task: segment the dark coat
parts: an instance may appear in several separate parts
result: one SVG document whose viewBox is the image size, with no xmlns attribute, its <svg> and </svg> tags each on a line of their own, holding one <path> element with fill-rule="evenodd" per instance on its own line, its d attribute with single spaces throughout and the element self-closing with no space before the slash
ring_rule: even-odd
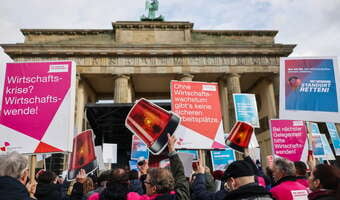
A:
<svg viewBox="0 0 340 200">
<path fill-rule="evenodd" d="M 143 194 L 144 192 L 144 190 L 143 190 L 141 181 L 138 179 L 133 179 L 135 180 L 130 180 L 129 183 L 129 192 L 137 192 L 139 194 Z"/>
<path fill-rule="evenodd" d="M 39 200 L 61 200 L 62 198 L 61 189 L 62 185 L 56 184 L 44 184 L 38 183 L 36 190 L 35 197 Z"/>
<path fill-rule="evenodd" d="M 190 200 L 190 197 L 189 184 L 184 174 L 184 168 L 182 163 L 177 153 L 173 154 L 169 154 L 170 165 L 170 169 L 173 175 L 175 182 L 175 194 L 165 194 L 157 197 L 155 200 Z"/>
<path fill-rule="evenodd" d="M 191 194 L 192 200 L 223 200 L 227 193 L 227 191 L 223 189 L 217 192 L 209 192 L 207 188 L 207 183 L 206 185 L 207 180 L 205 174 L 196 174 L 195 180 L 193 181 L 192 186 L 192 196 Z"/>
<path fill-rule="evenodd" d="M 251 184 L 244 185 L 235 190 L 228 193 L 227 194 L 224 199 L 227 200 L 244 200 L 242 199 L 251 200 L 273 200 L 272 196 L 271 195 L 264 187 L 260 186 L 256 183 L 249 183 Z"/>
<path fill-rule="evenodd" d="M 21 182 L 14 178 L 7 176 L 1 176 L 0 179 L 0 199 L 17 200 L 30 200 L 29 194 L 26 188 Z"/>
<path fill-rule="evenodd" d="M 317 190 L 319 191 L 315 191 L 309 194 L 308 197 L 309 200 L 336 200 L 336 196 L 335 191 L 331 190 Z"/>
</svg>

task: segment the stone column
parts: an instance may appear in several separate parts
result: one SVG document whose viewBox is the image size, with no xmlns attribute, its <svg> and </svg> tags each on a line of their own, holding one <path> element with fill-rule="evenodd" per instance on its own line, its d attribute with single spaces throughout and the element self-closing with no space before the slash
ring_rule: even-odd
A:
<svg viewBox="0 0 340 200">
<path fill-rule="evenodd" d="M 181 74 L 178 79 L 181 81 L 192 81 L 194 77 L 194 75 L 186 73 L 187 74 Z"/>
<path fill-rule="evenodd" d="M 235 73 L 230 73 L 232 74 L 228 74 L 226 79 L 227 79 L 228 96 L 229 108 L 229 113 L 230 119 L 229 117 L 231 127 L 233 126 L 236 120 L 235 117 L 234 103 L 233 98 L 233 93 L 241 93 L 240 80 L 240 75 Z"/>
<path fill-rule="evenodd" d="M 128 103 L 132 102 L 132 97 L 131 93 L 132 91 L 131 84 L 129 84 L 130 76 L 121 74 L 114 76 L 114 103 Z"/>
<path fill-rule="evenodd" d="M 79 77 L 78 86 L 76 92 L 76 111 L 75 126 L 77 129 L 77 133 L 81 132 L 83 130 L 83 126 L 84 112 L 85 102 L 87 97 L 83 81 Z"/>
<path fill-rule="evenodd" d="M 222 116 L 224 132 L 227 133 L 230 131 L 230 123 L 229 106 L 228 93 L 228 89 L 226 85 L 226 76 L 222 76 L 224 77 L 221 77 L 218 83 L 219 89 L 220 103 Z"/>
<path fill-rule="evenodd" d="M 278 73 L 276 74 L 274 74 L 274 76 L 272 78 L 274 92 L 275 98 L 276 114 L 275 118 L 276 117 L 279 118 L 279 100 L 280 102 L 279 98 L 280 84 L 280 77 Z"/>
</svg>

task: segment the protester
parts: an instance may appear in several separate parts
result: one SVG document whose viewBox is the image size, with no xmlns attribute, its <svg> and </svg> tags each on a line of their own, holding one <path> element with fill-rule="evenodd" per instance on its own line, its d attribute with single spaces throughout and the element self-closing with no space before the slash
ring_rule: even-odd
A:
<svg viewBox="0 0 340 200">
<path fill-rule="evenodd" d="M 144 194 L 144 191 L 142 187 L 142 184 L 138 177 L 138 171 L 136 170 L 131 170 L 129 173 L 129 191 L 132 192 L 137 192 L 139 194 Z"/>
<path fill-rule="evenodd" d="M 97 188 L 95 189 L 91 192 L 92 194 L 88 196 L 88 198 L 89 200 L 94 199 L 99 199 L 99 195 L 106 187 L 107 183 L 110 179 L 112 175 L 112 170 L 106 170 L 101 173 L 100 174 L 97 180 Z"/>
<path fill-rule="evenodd" d="M 0 198 L 8 200 L 26 200 L 35 199 L 34 195 L 36 188 L 36 184 L 35 180 L 33 180 L 25 186 L 29 174 L 27 158 L 20 154 L 16 152 L 12 152 L 7 155 L 0 157 Z"/>
<path fill-rule="evenodd" d="M 170 136 L 168 133 L 168 147 L 171 173 L 168 169 L 154 168 L 148 170 L 147 177 L 144 183 L 146 187 L 146 195 L 140 195 L 134 192 L 130 192 L 127 197 L 128 200 L 149 200 L 153 199 L 158 200 L 190 200 L 189 191 L 189 184 L 184 174 L 184 169 L 183 165 L 176 152 L 174 146 L 176 142 L 175 136 Z"/>
<path fill-rule="evenodd" d="M 245 160 L 239 160 L 241 161 L 236 161 L 230 164 L 225 172 L 224 178 L 226 181 L 226 185 L 230 192 L 226 194 L 225 200 L 242 199 L 254 199 L 269 200 L 273 199 L 270 193 L 266 191 L 264 187 L 258 185 L 255 181 L 255 173 L 250 163 Z"/>
<path fill-rule="evenodd" d="M 76 177 L 76 181 L 73 185 L 72 191 L 70 196 L 70 200 L 82 200 L 83 198 L 84 192 L 84 188 L 83 184 L 84 184 L 87 178 L 87 177 L 86 173 L 84 169 L 81 169 L 77 175 Z"/>
<path fill-rule="evenodd" d="M 340 174 L 339 169 L 336 168 L 327 164 L 322 164 L 316 165 L 314 156 L 310 156 L 307 163 L 308 163 L 309 167 L 311 170 L 311 174 L 308 180 L 310 190 L 312 191 L 308 196 L 309 200 L 336 200 L 340 199 Z"/>
<path fill-rule="evenodd" d="M 39 200 L 58 200 L 62 199 L 62 193 L 61 195 L 62 186 L 61 184 L 57 184 L 57 177 L 55 173 L 50 171 L 42 171 L 37 175 L 38 183 L 36 190 L 35 197 Z"/>
<path fill-rule="evenodd" d="M 297 182 L 298 182 L 303 185 L 307 187 L 309 187 L 307 177 L 307 167 L 305 163 L 301 161 L 298 161 L 294 162 L 294 165 L 296 169 L 296 176 Z"/>
<path fill-rule="evenodd" d="M 295 168 L 294 163 L 286 159 L 282 158 L 279 158 L 274 160 L 273 167 L 273 176 L 276 183 L 275 183 L 270 191 L 275 199 L 278 200 L 292 200 L 296 197 L 304 198 L 306 199 L 308 194 L 307 187 L 297 182 L 296 179 L 295 172 L 296 172 Z"/>
<path fill-rule="evenodd" d="M 196 172 L 194 179 L 193 177 L 193 182 L 191 185 L 192 192 L 191 195 L 191 199 L 194 200 L 222 200 L 226 196 L 227 192 L 224 188 L 216 192 L 209 191 L 207 185 L 207 179 L 205 174 L 206 172 L 206 170 L 201 161 L 199 164 L 197 168 L 197 174 Z"/>
<path fill-rule="evenodd" d="M 204 167 L 203 172 L 198 170 L 203 170 L 199 167 L 198 166 L 195 172 L 192 176 L 191 181 L 192 179 L 191 188 L 193 187 L 193 182 L 194 184 L 198 174 L 203 174 L 204 181 L 207 193 L 208 192 L 216 192 L 217 185 L 216 187 L 215 181 L 213 176 L 210 172 L 210 169 L 208 167 Z"/>
<path fill-rule="evenodd" d="M 113 170 L 112 171 L 111 177 L 106 187 L 100 195 L 100 200 L 125 200 L 127 195 L 129 191 L 128 188 L 129 176 L 124 169 L 120 168 L 117 168 Z"/>
<path fill-rule="evenodd" d="M 83 195 L 82 200 L 87 200 L 89 196 L 91 196 L 94 192 L 94 184 L 92 178 L 89 177 L 88 176 L 83 184 Z"/>
</svg>

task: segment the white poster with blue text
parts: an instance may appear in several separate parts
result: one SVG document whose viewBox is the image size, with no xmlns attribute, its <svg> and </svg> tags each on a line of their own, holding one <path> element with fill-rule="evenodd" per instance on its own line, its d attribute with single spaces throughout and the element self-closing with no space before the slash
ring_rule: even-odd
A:
<svg viewBox="0 0 340 200">
<path fill-rule="evenodd" d="M 312 57 L 308 58 L 281 58 L 280 67 L 280 119 L 287 119 L 324 122 L 329 121 L 340 122 L 340 105 L 339 101 L 340 97 L 340 76 L 336 58 L 330 57 Z"/>
<path fill-rule="evenodd" d="M 254 94 L 245 94 L 242 93 L 238 94 L 233 94 L 234 105 L 235 111 L 236 121 L 248 122 L 249 123 L 255 128 L 259 128 L 259 120 L 257 106 L 255 96 Z"/>
<path fill-rule="evenodd" d="M 326 125 L 332 141 L 336 156 L 340 156 L 340 139 L 337 129 L 335 125 L 335 123 L 333 123 L 327 122 Z"/>
<path fill-rule="evenodd" d="M 235 151 L 230 148 L 226 148 L 225 150 L 218 150 L 210 151 L 211 155 L 212 164 L 213 168 L 213 171 L 220 170 L 224 171 L 227 165 L 228 165 L 236 160 L 235 153 Z"/>
</svg>

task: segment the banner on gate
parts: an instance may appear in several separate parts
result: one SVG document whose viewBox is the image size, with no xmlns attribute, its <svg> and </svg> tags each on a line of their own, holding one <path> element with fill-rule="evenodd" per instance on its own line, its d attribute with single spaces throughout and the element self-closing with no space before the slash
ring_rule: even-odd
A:
<svg viewBox="0 0 340 200">
<path fill-rule="evenodd" d="M 290 160 L 295 162 L 296 161 L 306 161 L 307 159 L 308 149 L 307 132 L 304 121 L 298 120 L 285 120 L 272 119 L 270 122 L 271 138 L 272 140 L 273 154 Z"/>
<path fill-rule="evenodd" d="M 0 145 L 7 147 L 0 152 L 16 151 L 20 153 L 40 153 L 63 152 L 70 152 L 72 149 L 72 141 L 74 129 L 75 89 L 75 78 L 76 71 L 75 64 L 71 61 L 58 61 L 54 62 L 35 62 L 7 63 L 5 71 L 5 74 L 1 74 L 3 82 L 0 89 L 1 100 L 0 123 Z"/>
<path fill-rule="evenodd" d="M 171 81 L 171 105 L 172 111 L 179 115 L 181 118 L 181 125 L 175 133 L 178 139 L 177 148 L 194 149 L 209 149 L 224 148 L 225 144 L 223 136 L 224 135 L 222 123 L 222 117 L 220 105 L 220 101 L 218 87 L 217 83 L 194 82 L 184 81 Z"/>
<path fill-rule="evenodd" d="M 331 121 L 340 122 L 340 76 L 336 58 L 324 57 L 313 57 L 309 58 L 281 58 L 280 67 L 280 119 L 290 119 L 312 121 L 321 121 L 319 122 Z"/>
</svg>

